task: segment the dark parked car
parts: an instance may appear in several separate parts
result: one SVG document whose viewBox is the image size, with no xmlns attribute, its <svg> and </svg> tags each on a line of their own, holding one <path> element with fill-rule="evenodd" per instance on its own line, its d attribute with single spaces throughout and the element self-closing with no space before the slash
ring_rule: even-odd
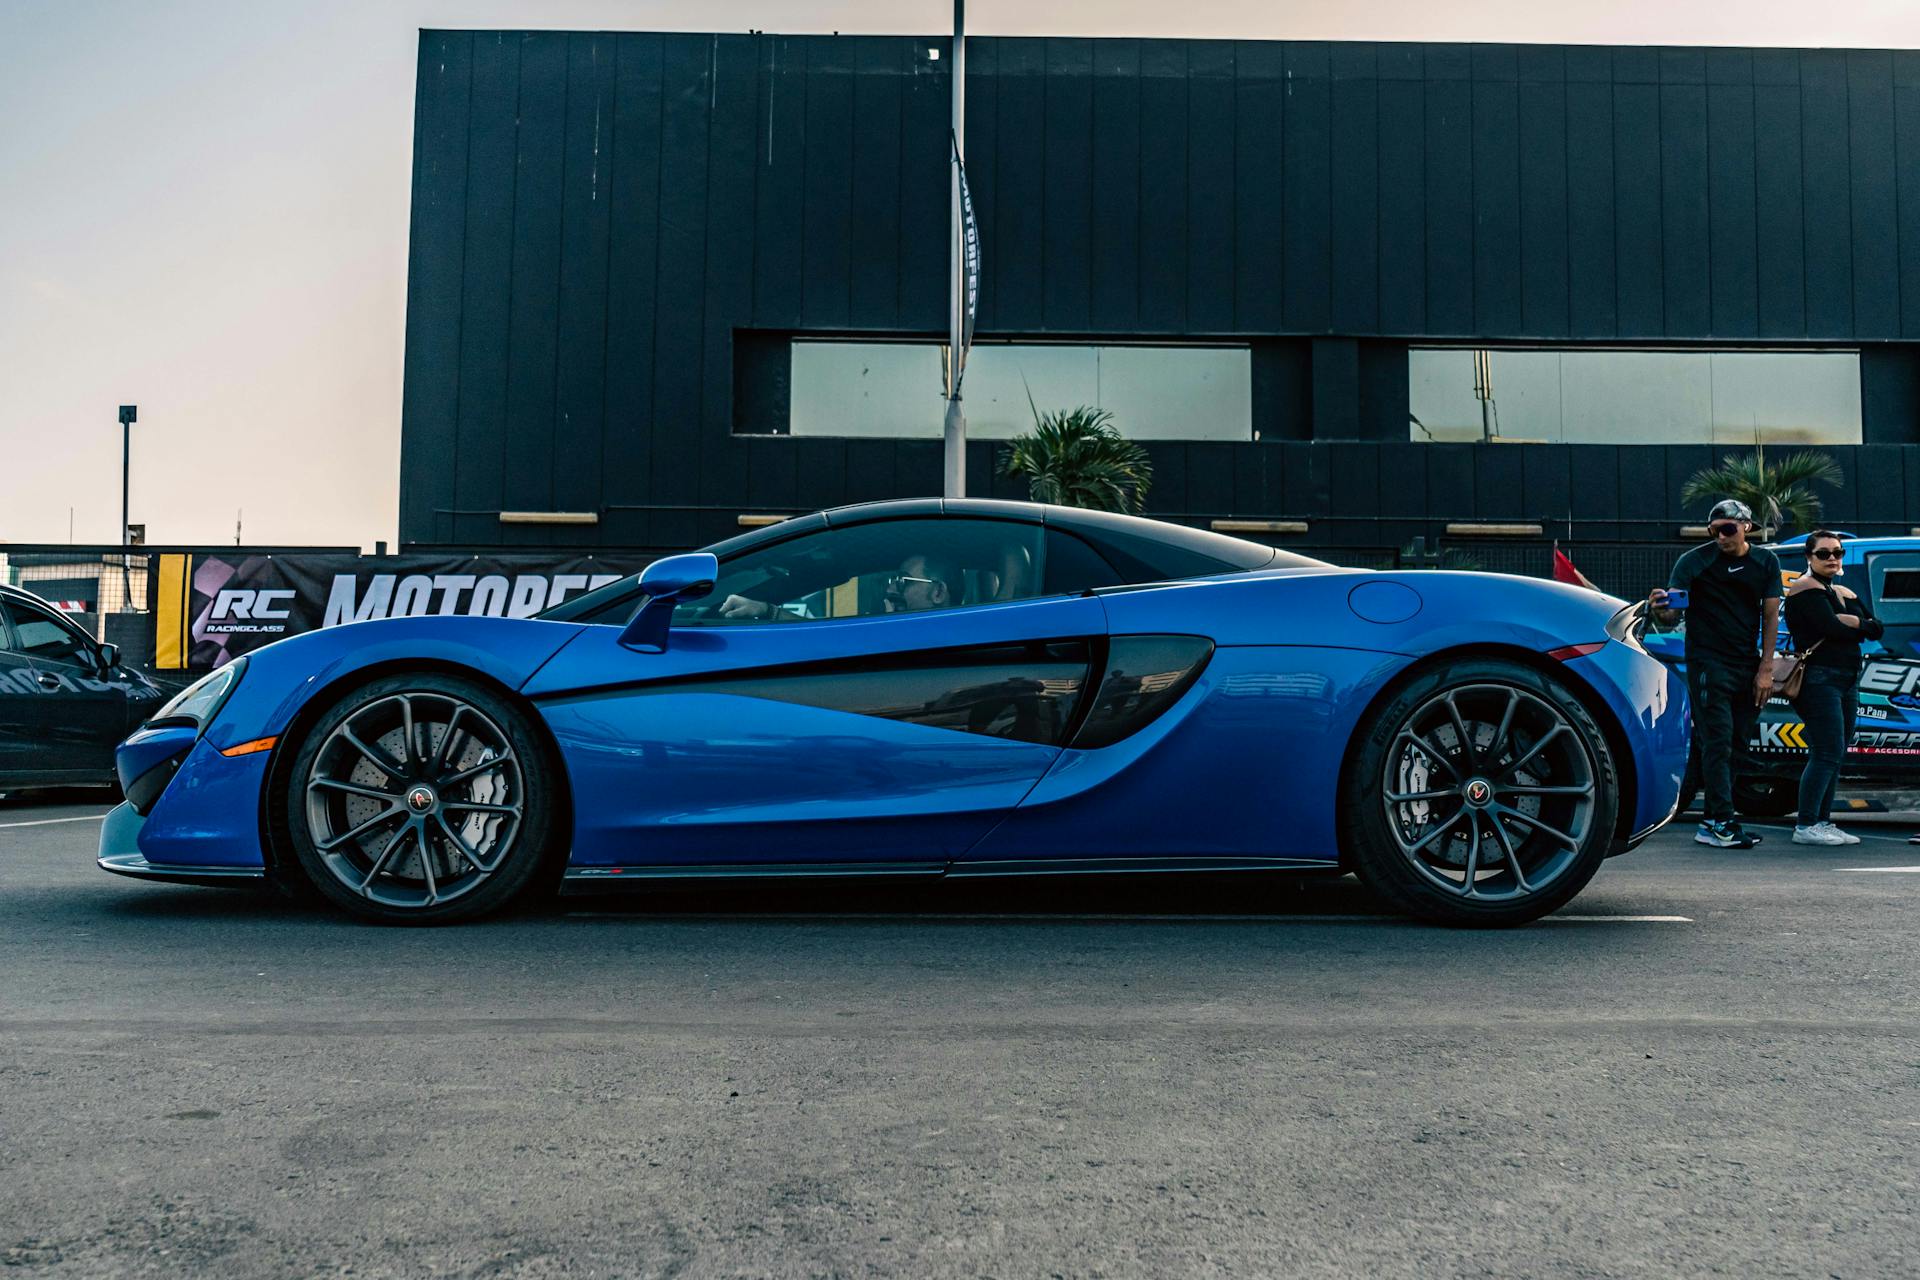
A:
<svg viewBox="0 0 1920 1280">
<path fill-rule="evenodd" d="M 23 787 L 114 784 L 114 748 L 165 700 L 165 693 L 141 672 L 122 666 L 114 645 L 101 644 L 39 597 L 17 588 L 0 586 L 0 793 Z"/>
</svg>

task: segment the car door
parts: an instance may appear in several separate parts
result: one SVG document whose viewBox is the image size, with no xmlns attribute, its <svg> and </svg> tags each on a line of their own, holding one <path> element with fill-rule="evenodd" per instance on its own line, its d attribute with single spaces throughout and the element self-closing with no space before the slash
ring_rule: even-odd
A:
<svg viewBox="0 0 1920 1280">
<path fill-rule="evenodd" d="M 9 602 L 15 651 L 25 659 L 39 695 L 31 707 L 29 724 L 39 768 L 74 782 L 112 778 L 114 750 L 128 729 L 127 690 L 101 672 L 96 644 L 53 610 L 15 598 Z"/>
<path fill-rule="evenodd" d="M 1085 698 L 1094 643 L 1104 635 L 1104 609 L 1095 597 L 1039 597 L 1042 530 L 1032 522 L 927 516 L 824 529 L 723 562 L 713 595 L 678 612 L 663 654 L 622 648 L 617 627 L 590 626 L 526 686 L 557 736 L 574 791 L 576 867 L 639 866 L 939 870 L 1020 802 L 1057 758 Z"/>
</svg>

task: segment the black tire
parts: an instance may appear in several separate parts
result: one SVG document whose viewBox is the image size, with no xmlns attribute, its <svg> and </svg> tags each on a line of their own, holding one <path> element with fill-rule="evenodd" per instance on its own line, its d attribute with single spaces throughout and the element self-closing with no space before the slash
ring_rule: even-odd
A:
<svg viewBox="0 0 1920 1280">
<path fill-rule="evenodd" d="M 361 918 L 385 923 L 438 924 L 473 919 L 504 907 L 539 877 L 548 855 L 556 810 L 553 769 L 527 715 L 506 697 L 479 681 L 433 671 L 386 676 L 346 694 L 306 730 L 281 783 L 278 828 L 306 880 L 324 899 Z"/>
<path fill-rule="evenodd" d="M 1523 924 L 1559 909 L 1588 883 L 1608 853 L 1616 827 L 1620 785 L 1607 740 L 1584 707 L 1561 682 L 1530 667 L 1502 660 L 1477 658 L 1430 668 L 1399 688 L 1371 711 L 1358 729 L 1342 785 L 1344 854 L 1361 879 L 1394 909 L 1419 919 L 1453 925 L 1492 927 Z"/>
<path fill-rule="evenodd" d="M 1795 813 L 1798 807 L 1798 779 L 1763 775 L 1737 778 L 1733 786 L 1733 796 L 1736 809 L 1744 816 L 1773 819 L 1782 818 Z"/>
</svg>

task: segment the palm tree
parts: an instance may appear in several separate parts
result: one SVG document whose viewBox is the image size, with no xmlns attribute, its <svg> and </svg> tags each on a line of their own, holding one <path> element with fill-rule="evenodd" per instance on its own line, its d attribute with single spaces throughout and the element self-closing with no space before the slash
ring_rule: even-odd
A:
<svg viewBox="0 0 1920 1280">
<path fill-rule="evenodd" d="M 1143 447 L 1124 438 L 1113 424 L 1111 412 L 1083 406 L 1071 410 L 1042 414 L 1034 407 L 1034 430 L 1012 439 L 1000 457 L 1000 474 L 1011 477 L 1025 476 L 1033 501 L 1115 512 L 1137 513 L 1152 480 L 1151 464 Z"/>
<path fill-rule="evenodd" d="M 1817 483 L 1840 487 L 1845 483 L 1842 470 L 1830 456 L 1811 450 L 1796 451 L 1770 466 L 1765 459 L 1762 446 L 1757 441 L 1752 454 L 1727 454 L 1719 465 L 1696 472 L 1683 486 L 1682 499 L 1688 506 L 1733 498 L 1746 503 L 1755 513 L 1758 524 L 1775 532 L 1788 527 L 1811 531 L 1819 520 L 1823 502 L 1811 486 Z"/>
</svg>

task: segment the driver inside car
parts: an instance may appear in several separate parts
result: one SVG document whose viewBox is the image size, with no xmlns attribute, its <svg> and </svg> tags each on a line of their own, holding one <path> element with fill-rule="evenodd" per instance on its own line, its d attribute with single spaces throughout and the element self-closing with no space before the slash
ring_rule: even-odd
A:
<svg viewBox="0 0 1920 1280">
<path fill-rule="evenodd" d="M 949 607 L 958 602 L 957 584 L 963 579 L 957 566 L 937 557 L 914 555 L 903 561 L 899 572 L 888 577 L 885 584 L 884 609 L 890 613 Z"/>
<path fill-rule="evenodd" d="M 892 613 L 951 607 L 959 602 L 959 585 L 964 579 L 957 565 L 941 557 L 913 554 L 902 560 L 899 570 L 884 578 L 883 611 Z M 729 594 L 717 608 L 718 617 L 735 621 L 766 620 L 777 621 L 798 621 L 802 616 L 773 602 L 753 599 L 743 595 Z"/>
</svg>

